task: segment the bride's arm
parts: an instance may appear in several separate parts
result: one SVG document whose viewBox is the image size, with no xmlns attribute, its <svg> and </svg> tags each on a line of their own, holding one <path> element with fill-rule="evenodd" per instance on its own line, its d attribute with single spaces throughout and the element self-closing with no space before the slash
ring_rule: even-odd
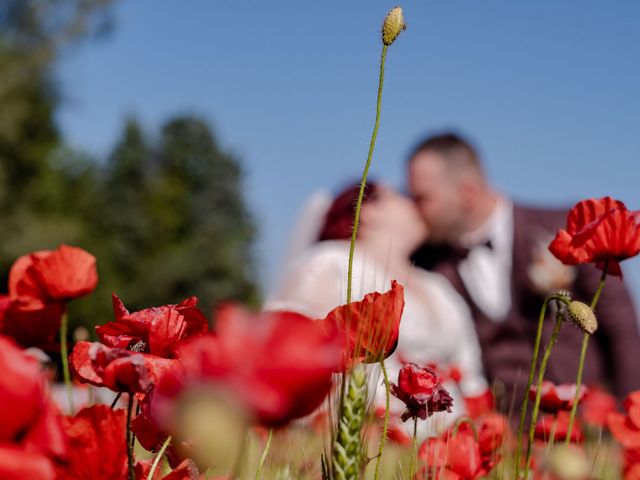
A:
<svg viewBox="0 0 640 480">
<path fill-rule="evenodd" d="M 342 276 L 343 267 L 342 263 L 347 264 L 342 252 L 336 252 L 324 245 L 318 244 L 310 249 L 307 253 L 295 262 L 285 275 L 281 286 L 267 300 L 264 305 L 264 310 L 289 310 L 298 312 L 312 318 L 323 318 L 332 309 L 342 303 L 342 287 L 344 283 Z"/>
</svg>

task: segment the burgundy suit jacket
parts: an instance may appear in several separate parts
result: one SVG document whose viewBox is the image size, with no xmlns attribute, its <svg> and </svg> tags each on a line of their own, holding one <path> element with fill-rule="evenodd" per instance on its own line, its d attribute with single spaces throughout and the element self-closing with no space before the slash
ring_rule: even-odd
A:
<svg viewBox="0 0 640 480">
<path fill-rule="evenodd" d="M 448 247 L 423 246 L 415 252 L 413 258 L 415 265 L 444 274 L 469 305 L 475 324 L 481 348 L 485 372 L 489 381 L 505 387 L 506 410 L 514 400 L 517 405 L 521 400 L 528 375 L 539 314 L 545 295 L 537 292 L 529 277 L 528 269 L 541 238 L 551 238 L 559 228 L 565 228 L 567 211 L 535 209 L 514 205 L 514 230 L 511 287 L 512 305 L 505 321 L 497 322 L 487 318 L 470 297 L 457 271 L 455 260 Z M 628 291 L 619 277 L 608 276 L 596 309 L 598 329 L 590 340 L 582 382 L 588 385 L 606 385 L 620 398 L 635 389 L 640 389 L 640 335 L 634 306 Z M 558 383 L 575 383 L 583 333 L 569 321 L 564 324 L 551 356 L 545 378 Z M 591 265 L 576 266 L 576 276 L 570 289 L 573 298 L 589 304 L 599 282 L 601 271 Z M 551 336 L 555 320 L 552 313 L 547 313 L 539 357 Z"/>
</svg>

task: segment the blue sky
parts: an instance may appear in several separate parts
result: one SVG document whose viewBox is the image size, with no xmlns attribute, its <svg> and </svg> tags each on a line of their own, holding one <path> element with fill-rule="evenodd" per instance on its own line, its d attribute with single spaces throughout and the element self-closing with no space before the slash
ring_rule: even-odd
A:
<svg viewBox="0 0 640 480">
<path fill-rule="evenodd" d="M 241 157 L 246 175 L 247 198 L 260 230 L 256 253 L 264 286 L 275 277 L 288 234 L 300 206 L 311 192 L 321 188 L 335 189 L 361 174 L 373 125 L 380 49 L 379 30 L 383 16 L 395 3 L 377 1 L 269 2 L 185 0 L 119 0 L 114 11 L 115 31 L 108 38 L 73 49 L 59 62 L 58 75 L 66 100 L 57 118 L 70 144 L 103 157 L 119 135 L 125 118 L 133 114 L 152 132 L 171 115 L 189 112 L 201 115 L 211 122 L 222 145 Z M 640 208 L 640 120 L 639 1 L 548 0 L 530 3 L 501 0 L 415 1 L 402 3 L 409 28 L 389 50 L 380 131 L 371 174 L 402 189 L 406 153 L 424 133 L 452 127 L 467 134 L 479 147 L 492 182 L 502 191 L 520 201 L 548 205 L 568 205 L 584 197 L 610 194 L 626 202 L 630 208 Z M 640 260 L 627 264 L 627 278 L 640 300 Z"/>
</svg>

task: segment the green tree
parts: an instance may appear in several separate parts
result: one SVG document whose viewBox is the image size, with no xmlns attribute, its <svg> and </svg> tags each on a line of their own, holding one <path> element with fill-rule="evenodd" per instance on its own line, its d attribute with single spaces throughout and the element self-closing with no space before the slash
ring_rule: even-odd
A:
<svg viewBox="0 0 640 480">
<path fill-rule="evenodd" d="M 251 246 L 255 230 L 242 195 L 242 173 L 237 159 L 220 149 L 207 123 L 195 117 L 180 117 L 166 123 L 156 141 L 150 144 L 136 120 L 128 120 L 122 134 L 104 167 L 99 210 L 93 244 L 98 257 L 101 280 L 96 296 L 102 298 L 92 317 L 107 320 L 112 314 L 104 308 L 104 301 L 112 290 L 122 297 L 128 307 L 135 309 L 167 303 L 174 303 L 192 295 L 199 296 L 204 312 L 210 313 L 211 307 L 221 300 L 232 299 L 253 304 L 257 300 Z"/>
<path fill-rule="evenodd" d="M 3 0 L 0 4 L 0 118 L 0 217 L 2 221 L 0 232 L 0 280 L 6 285 L 8 269 L 17 256 L 34 249 L 50 248 L 63 241 L 80 243 L 84 235 L 80 209 L 90 200 L 95 178 L 91 164 L 83 157 L 64 150 L 53 116 L 60 100 L 56 83 L 53 79 L 52 68 L 63 51 L 79 39 L 103 31 L 108 23 L 108 6 L 111 0 Z M 69 158 L 61 161 L 60 150 Z"/>
</svg>

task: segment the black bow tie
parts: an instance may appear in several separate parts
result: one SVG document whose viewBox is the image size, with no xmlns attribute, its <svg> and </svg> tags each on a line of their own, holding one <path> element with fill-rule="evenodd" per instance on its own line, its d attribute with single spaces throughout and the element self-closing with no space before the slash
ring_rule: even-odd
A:
<svg viewBox="0 0 640 480">
<path fill-rule="evenodd" d="M 456 263 L 466 259 L 470 252 L 474 249 L 480 247 L 485 247 L 493 251 L 493 246 L 491 240 L 486 241 L 475 245 L 471 247 L 461 247 L 459 246 L 451 248 L 451 257 Z"/>
</svg>

